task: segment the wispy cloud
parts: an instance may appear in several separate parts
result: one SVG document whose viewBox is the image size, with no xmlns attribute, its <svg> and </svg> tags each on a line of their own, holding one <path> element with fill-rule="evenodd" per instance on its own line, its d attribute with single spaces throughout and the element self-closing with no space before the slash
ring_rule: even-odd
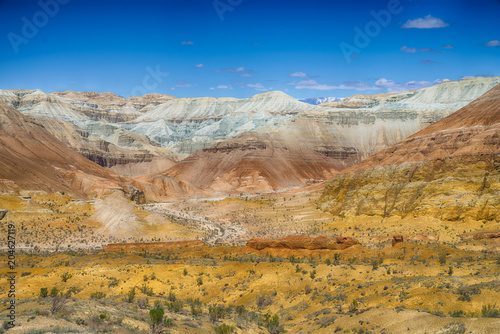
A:
<svg viewBox="0 0 500 334">
<path fill-rule="evenodd" d="M 246 68 L 244 67 L 239 67 L 237 68 L 226 68 L 225 71 L 232 72 L 247 72 L 252 73 L 255 71 Z"/>
<path fill-rule="evenodd" d="M 253 75 L 246 73 L 238 75 L 241 77 L 247 77 L 252 78 L 253 76 Z"/>
<path fill-rule="evenodd" d="M 203 64 L 198 64 L 196 65 L 195 66 L 195 67 L 200 68 L 202 68 L 206 66 Z"/>
<path fill-rule="evenodd" d="M 488 42 L 484 45 L 487 47 L 499 47 L 500 45 L 500 40 L 492 40 Z"/>
<path fill-rule="evenodd" d="M 176 86 L 177 87 L 181 88 L 185 88 L 194 87 L 198 85 L 196 84 L 191 84 L 183 80 L 178 80 Z"/>
<path fill-rule="evenodd" d="M 451 45 L 445 45 L 440 48 L 444 49 L 454 49 L 455 47 Z"/>
<path fill-rule="evenodd" d="M 450 80 L 448 79 L 439 79 L 432 81 L 409 81 L 402 83 L 391 80 L 384 78 L 380 78 L 375 82 L 375 86 L 382 88 L 387 89 L 388 92 L 397 92 L 409 90 L 416 90 L 432 86 Z"/>
<path fill-rule="evenodd" d="M 317 76 L 310 76 L 307 74 L 303 72 L 293 72 L 295 73 L 291 73 L 287 75 L 291 77 L 304 78 L 313 78 Z"/>
<path fill-rule="evenodd" d="M 428 60 L 426 59 L 424 60 L 420 60 L 421 63 L 426 64 L 432 64 L 436 63 L 436 62 L 432 60 Z"/>
<path fill-rule="evenodd" d="M 194 45 L 194 42 L 192 41 L 182 41 L 181 44 L 184 45 Z"/>
<path fill-rule="evenodd" d="M 268 91 L 269 89 L 265 87 L 265 86 L 260 83 L 255 83 L 257 84 L 247 84 L 246 86 L 250 88 L 253 88 L 258 91 Z"/>
<path fill-rule="evenodd" d="M 304 80 L 300 81 L 294 81 L 286 82 L 286 84 L 295 86 L 295 89 L 300 89 L 323 90 L 338 90 L 336 89 L 351 90 L 363 91 L 370 90 L 377 90 L 382 89 L 359 81 L 348 81 L 341 84 L 337 85 L 326 83 L 319 83 L 315 80 Z"/>
<path fill-rule="evenodd" d="M 227 85 L 219 85 L 215 88 L 220 89 L 232 89 L 232 87 Z"/>
<path fill-rule="evenodd" d="M 419 18 L 412 20 L 408 20 L 402 27 L 402 28 L 407 29 L 411 28 L 422 29 L 441 28 L 449 26 L 449 24 L 444 22 L 442 19 L 433 17 L 434 16 L 429 15 L 424 18 Z"/>
<path fill-rule="evenodd" d="M 437 53 L 441 53 L 441 51 L 430 48 L 416 48 L 404 46 L 399 49 L 403 52 L 412 53 L 422 52 Z"/>
</svg>

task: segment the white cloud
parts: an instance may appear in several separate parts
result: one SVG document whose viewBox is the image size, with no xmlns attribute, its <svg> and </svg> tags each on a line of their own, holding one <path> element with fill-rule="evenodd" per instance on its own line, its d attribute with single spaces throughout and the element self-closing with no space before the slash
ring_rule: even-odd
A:
<svg viewBox="0 0 500 334">
<path fill-rule="evenodd" d="M 409 90 L 416 90 L 432 86 L 450 80 L 448 79 L 439 79 L 432 81 L 409 81 L 402 83 L 397 82 L 392 80 L 389 80 L 385 78 L 381 78 L 375 82 L 375 86 L 382 88 L 387 89 L 388 92 L 397 92 Z"/>
<path fill-rule="evenodd" d="M 194 45 L 194 42 L 192 41 L 182 41 L 181 44 L 186 45 Z"/>
<path fill-rule="evenodd" d="M 499 47 L 500 45 L 500 40 L 492 40 L 488 42 L 484 45 L 487 47 Z"/>
<path fill-rule="evenodd" d="M 215 88 L 220 89 L 232 89 L 232 87 L 225 85 L 219 85 Z"/>
<path fill-rule="evenodd" d="M 247 87 L 252 88 L 254 88 L 259 91 L 268 91 L 269 89 L 265 87 L 265 86 L 260 83 L 255 83 L 257 84 L 247 84 Z"/>
<path fill-rule="evenodd" d="M 374 86 L 370 86 L 369 84 L 358 81 L 349 81 L 339 85 L 323 84 L 318 83 L 316 80 L 303 80 L 301 81 L 295 81 L 287 82 L 287 84 L 295 86 L 295 89 L 301 89 L 324 90 L 335 90 L 339 89 L 350 90 L 364 91 L 369 90 L 378 90 L 382 88 Z"/>
<path fill-rule="evenodd" d="M 403 52 L 412 53 L 416 53 L 417 51 L 417 49 L 415 48 L 410 48 L 412 47 L 408 48 L 407 46 L 404 46 L 399 49 Z"/>
<path fill-rule="evenodd" d="M 196 65 L 195 66 L 195 67 L 200 68 L 202 68 L 206 66 L 203 64 L 198 64 Z"/>
<path fill-rule="evenodd" d="M 253 70 L 247 69 L 244 67 L 240 67 L 236 68 L 227 68 L 226 71 L 231 72 L 254 72 Z"/>
<path fill-rule="evenodd" d="M 254 77 L 250 74 L 246 73 L 238 75 L 241 77 Z"/>
<path fill-rule="evenodd" d="M 421 51 L 425 52 L 434 53 L 441 53 L 441 51 L 430 48 L 415 48 L 404 46 L 399 49 L 403 52 L 412 53 L 416 53 Z"/>
<path fill-rule="evenodd" d="M 191 84 L 183 80 L 178 80 L 176 86 L 176 87 L 183 88 L 187 88 L 197 86 L 197 84 Z"/>
<path fill-rule="evenodd" d="M 424 18 L 420 18 L 413 20 L 409 20 L 401 27 L 406 29 L 411 28 L 422 29 L 441 28 L 449 26 L 449 24 L 444 22 L 442 19 L 436 18 L 430 15 L 429 15 Z"/>
<path fill-rule="evenodd" d="M 450 45 L 445 45 L 440 48 L 444 49 L 454 49 L 454 46 Z"/>
<path fill-rule="evenodd" d="M 293 77 L 305 78 L 309 78 L 309 77 L 306 73 L 302 72 L 293 72 L 295 73 L 288 74 L 288 76 Z"/>
</svg>

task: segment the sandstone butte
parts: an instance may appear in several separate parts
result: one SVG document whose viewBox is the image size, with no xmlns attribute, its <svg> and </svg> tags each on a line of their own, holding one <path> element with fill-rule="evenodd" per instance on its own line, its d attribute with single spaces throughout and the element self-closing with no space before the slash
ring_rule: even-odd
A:
<svg viewBox="0 0 500 334">
<path fill-rule="evenodd" d="M 204 242 L 200 240 L 184 240 L 182 241 L 161 242 L 145 243 L 117 243 L 109 244 L 105 247 L 104 251 L 117 252 L 143 252 L 141 251 L 153 252 L 171 250 L 177 249 L 183 247 L 193 248 L 197 248 L 207 246 Z"/>
<path fill-rule="evenodd" d="M 271 239 L 249 239 L 246 246 L 258 250 L 269 248 L 305 249 L 312 250 L 320 249 L 341 250 L 360 244 L 358 241 L 349 237 L 341 237 L 331 238 L 324 236 L 319 236 L 314 238 L 307 236 L 289 236 L 284 238 L 275 240 Z"/>
</svg>

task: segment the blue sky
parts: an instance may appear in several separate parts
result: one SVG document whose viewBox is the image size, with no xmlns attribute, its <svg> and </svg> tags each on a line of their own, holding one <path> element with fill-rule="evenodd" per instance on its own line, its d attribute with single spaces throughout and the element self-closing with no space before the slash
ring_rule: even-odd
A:
<svg viewBox="0 0 500 334">
<path fill-rule="evenodd" d="M 446 80 L 458 80 L 467 76 L 500 76 L 500 0 L 375 0 L 371 1 L 301 0 L 274 1 L 250 0 L 141 0 L 42 0 L 38 1 L 0 0 L 0 89 L 41 89 L 47 92 L 64 90 L 110 92 L 126 97 L 154 92 L 182 97 L 211 96 L 248 97 L 269 90 L 281 90 L 296 98 L 319 96 L 345 97 L 355 94 L 371 94 L 419 88 Z"/>
</svg>

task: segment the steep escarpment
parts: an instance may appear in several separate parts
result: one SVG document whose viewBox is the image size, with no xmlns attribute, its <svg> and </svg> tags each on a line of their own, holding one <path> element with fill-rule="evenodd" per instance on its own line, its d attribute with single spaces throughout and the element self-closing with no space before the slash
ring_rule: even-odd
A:
<svg viewBox="0 0 500 334">
<path fill-rule="evenodd" d="M 263 133 L 271 131 L 280 125 L 290 120 L 303 111 L 318 107 L 303 103 L 281 92 L 269 92 L 256 95 L 248 99 L 220 98 L 189 98 L 173 100 L 160 105 L 123 127 L 137 133 L 145 134 L 165 147 L 181 154 L 188 155 L 211 146 L 220 141 L 232 138 L 244 132 L 252 131 Z"/>
<path fill-rule="evenodd" d="M 319 207 L 340 216 L 357 215 L 375 215 L 385 217 L 396 215 L 403 217 L 409 215 L 434 217 L 444 220 L 494 220 L 500 217 L 500 86 L 496 86 L 478 99 L 451 115 L 399 143 L 368 158 L 362 162 L 344 171 L 329 182 L 318 203 Z"/>
<path fill-rule="evenodd" d="M 62 142 L 91 161 L 125 176 L 134 176 L 148 174 L 162 171 L 174 165 L 180 160 L 177 155 L 163 148 L 158 144 L 151 142 L 147 137 L 120 129 L 108 129 L 109 136 L 102 136 L 109 140 L 107 141 L 92 135 L 87 131 L 71 123 L 60 119 L 56 119 L 45 117 L 36 117 L 32 116 L 32 119 L 43 127 Z M 116 145 L 112 142 L 118 142 L 121 146 Z"/>
<path fill-rule="evenodd" d="M 79 196 L 86 196 L 90 194 L 97 194 L 112 189 L 121 189 L 127 192 L 134 187 L 126 183 L 126 179 L 94 163 L 72 150 L 31 119 L 0 101 L 0 179 L 10 180 L 23 189 L 54 191 L 66 191 Z"/>
</svg>

